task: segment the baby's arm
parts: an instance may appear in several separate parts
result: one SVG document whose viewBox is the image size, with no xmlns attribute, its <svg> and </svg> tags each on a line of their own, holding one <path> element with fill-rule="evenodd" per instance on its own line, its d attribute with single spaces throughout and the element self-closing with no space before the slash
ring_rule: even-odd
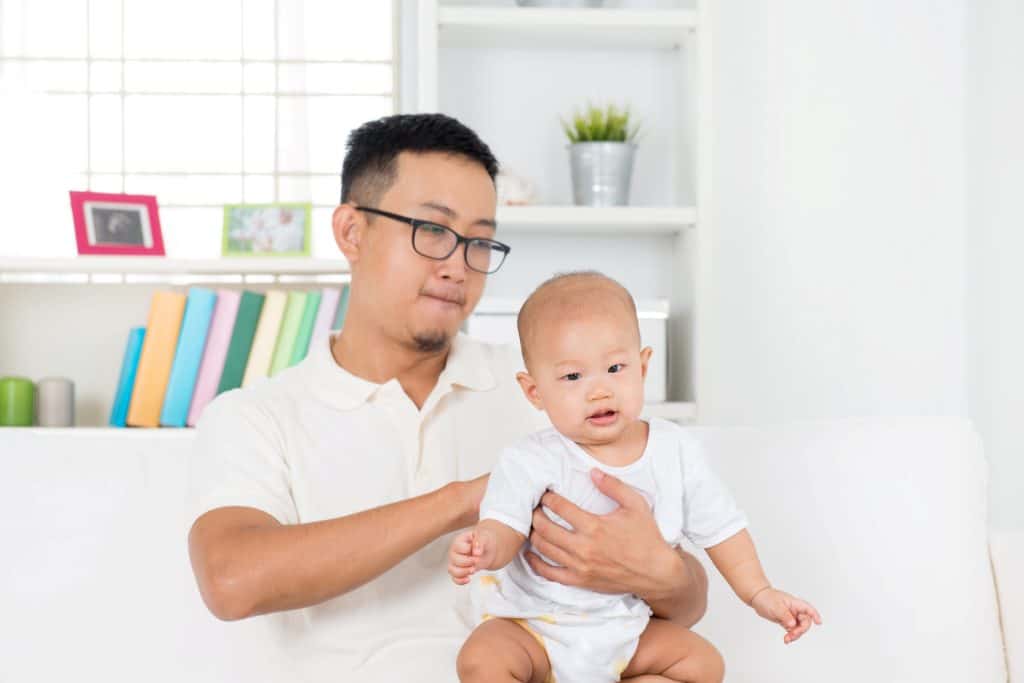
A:
<svg viewBox="0 0 1024 683">
<path fill-rule="evenodd" d="M 744 530 L 717 545 L 707 548 L 709 557 L 740 599 L 764 618 L 778 623 L 788 631 L 783 641 L 788 644 L 798 638 L 811 627 L 812 621 L 820 625 L 822 620 L 816 609 L 806 602 L 773 588 L 766 577 L 749 533 Z"/>
<path fill-rule="evenodd" d="M 479 570 L 495 570 L 506 566 L 514 557 L 521 548 L 526 539 L 524 535 L 507 525 L 492 519 L 483 519 L 473 528 L 457 535 L 451 545 L 449 555 L 449 572 L 456 584 L 464 585 L 468 583 L 472 574 Z"/>
</svg>

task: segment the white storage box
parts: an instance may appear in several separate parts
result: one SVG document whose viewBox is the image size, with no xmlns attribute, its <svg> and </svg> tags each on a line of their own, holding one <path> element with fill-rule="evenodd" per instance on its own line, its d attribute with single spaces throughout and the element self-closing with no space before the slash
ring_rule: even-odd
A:
<svg viewBox="0 0 1024 683">
<path fill-rule="evenodd" d="M 666 301 L 651 304 L 637 305 L 642 345 L 651 347 L 653 351 L 645 384 L 645 403 L 659 403 L 667 400 L 668 353 Z M 520 302 L 505 300 L 484 300 L 466 322 L 466 333 L 485 342 L 519 344 L 516 322 Z"/>
</svg>

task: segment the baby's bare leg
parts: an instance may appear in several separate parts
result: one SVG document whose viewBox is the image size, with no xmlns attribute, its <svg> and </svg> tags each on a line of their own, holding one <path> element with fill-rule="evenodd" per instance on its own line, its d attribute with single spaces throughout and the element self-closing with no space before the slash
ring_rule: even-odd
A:
<svg viewBox="0 0 1024 683">
<path fill-rule="evenodd" d="M 546 652 L 537 639 L 522 626 L 511 620 L 500 618 L 492 618 L 478 626 L 463 645 L 457 660 L 457 672 L 462 683 L 499 682 L 545 683 L 549 676 L 550 666 Z"/>
<path fill-rule="evenodd" d="M 672 622 L 661 619 L 652 618 L 641 636 L 637 650 L 627 668 L 623 671 L 622 680 L 637 683 L 649 683 L 671 681 L 686 683 L 722 683 L 724 676 L 724 660 L 718 652 L 708 641 L 686 628 Z"/>
</svg>

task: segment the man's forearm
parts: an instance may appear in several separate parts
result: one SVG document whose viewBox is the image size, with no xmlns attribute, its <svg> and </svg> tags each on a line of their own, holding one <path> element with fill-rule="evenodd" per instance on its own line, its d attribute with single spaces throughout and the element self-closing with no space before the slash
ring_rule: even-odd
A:
<svg viewBox="0 0 1024 683">
<path fill-rule="evenodd" d="M 675 557 L 669 557 L 664 567 L 657 567 L 656 585 L 649 593 L 642 596 L 651 607 L 656 617 L 673 621 L 689 628 L 698 623 L 706 611 L 708 584 L 706 572 L 700 562 L 694 556 L 681 550 L 672 553 Z"/>
<path fill-rule="evenodd" d="M 466 524 L 466 500 L 463 483 L 457 482 L 425 495 L 335 519 L 296 525 L 264 525 L 224 530 L 218 538 L 208 540 L 205 545 L 210 548 L 205 566 L 195 568 L 202 589 L 206 577 L 207 590 L 202 591 L 209 605 L 212 601 L 208 594 L 216 595 L 217 608 L 210 605 L 215 614 L 222 619 L 237 619 L 255 615 L 310 606 L 348 592 L 375 578 L 437 538 Z"/>
</svg>

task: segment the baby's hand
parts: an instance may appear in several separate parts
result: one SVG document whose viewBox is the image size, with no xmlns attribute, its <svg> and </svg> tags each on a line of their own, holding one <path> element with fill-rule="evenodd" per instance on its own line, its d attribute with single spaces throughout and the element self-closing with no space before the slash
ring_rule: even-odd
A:
<svg viewBox="0 0 1024 683">
<path fill-rule="evenodd" d="M 751 605 L 759 615 L 768 620 L 779 624 L 785 628 L 787 632 L 784 638 L 784 643 L 788 644 L 796 640 L 811 628 L 812 622 L 821 626 L 822 622 L 820 615 L 814 607 L 805 601 L 773 588 L 766 588 L 754 595 Z"/>
<path fill-rule="evenodd" d="M 479 569 L 489 568 L 494 559 L 496 551 L 494 539 L 491 534 L 473 529 L 459 534 L 453 539 L 450 549 L 448 571 L 456 584 L 463 585 L 469 583 L 472 574 Z"/>
</svg>

